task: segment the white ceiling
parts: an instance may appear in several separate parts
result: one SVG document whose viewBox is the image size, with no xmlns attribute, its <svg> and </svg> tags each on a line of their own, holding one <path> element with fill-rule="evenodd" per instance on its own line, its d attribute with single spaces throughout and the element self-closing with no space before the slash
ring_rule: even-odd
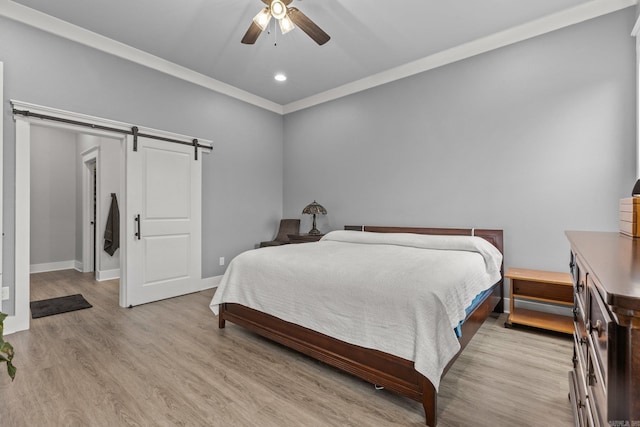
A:
<svg viewBox="0 0 640 427">
<path fill-rule="evenodd" d="M 265 5 L 259 0 L 3 0 L 0 5 L 23 5 L 140 50 L 282 106 L 301 101 L 386 71 L 492 35 L 529 24 L 533 21 L 552 21 L 555 16 L 570 20 L 575 14 L 571 11 L 598 10 L 594 15 L 605 13 L 635 4 L 636 0 L 398 0 L 385 2 L 380 0 L 294 0 L 291 5 L 298 8 L 332 37 L 325 46 L 319 46 L 298 28 L 283 36 L 279 30 L 261 34 L 254 46 L 239 43 L 253 17 Z M 286 73 L 288 80 L 283 83 L 276 82 L 273 77 L 278 72 Z"/>
</svg>

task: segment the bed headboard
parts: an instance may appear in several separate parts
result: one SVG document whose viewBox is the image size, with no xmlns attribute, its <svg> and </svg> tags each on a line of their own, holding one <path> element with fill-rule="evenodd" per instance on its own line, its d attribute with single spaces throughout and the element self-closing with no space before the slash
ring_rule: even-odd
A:
<svg viewBox="0 0 640 427">
<path fill-rule="evenodd" d="M 344 230 L 361 231 L 387 233 L 406 233 L 421 234 L 444 235 L 464 235 L 469 236 L 474 235 L 483 238 L 493 244 L 504 256 L 503 235 L 503 230 L 492 229 L 454 228 L 436 228 L 381 226 L 359 226 L 345 225 Z"/>
</svg>

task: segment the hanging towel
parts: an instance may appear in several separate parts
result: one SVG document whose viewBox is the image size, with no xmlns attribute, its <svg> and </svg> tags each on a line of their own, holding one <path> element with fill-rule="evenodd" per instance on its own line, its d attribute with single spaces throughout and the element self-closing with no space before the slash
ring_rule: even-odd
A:
<svg viewBox="0 0 640 427">
<path fill-rule="evenodd" d="M 112 257 L 119 247 L 119 210 L 116 195 L 115 193 L 111 193 L 111 205 L 108 216 L 104 236 L 104 250 Z"/>
</svg>

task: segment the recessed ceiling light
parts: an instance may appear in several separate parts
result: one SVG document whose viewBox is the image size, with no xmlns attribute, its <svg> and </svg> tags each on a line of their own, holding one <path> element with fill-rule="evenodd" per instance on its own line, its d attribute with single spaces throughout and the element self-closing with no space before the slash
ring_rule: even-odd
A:
<svg viewBox="0 0 640 427">
<path fill-rule="evenodd" d="M 283 73 L 279 73 L 274 76 L 274 77 L 276 81 L 283 82 L 287 80 L 287 79 L 286 75 L 282 74 Z"/>
</svg>

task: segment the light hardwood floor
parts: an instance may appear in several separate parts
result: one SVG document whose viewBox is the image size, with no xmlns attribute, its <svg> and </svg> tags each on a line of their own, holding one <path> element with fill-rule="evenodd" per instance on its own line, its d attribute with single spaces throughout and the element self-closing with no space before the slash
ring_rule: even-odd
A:
<svg viewBox="0 0 640 427">
<path fill-rule="evenodd" d="M 208 308 L 214 289 L 128 309 L 118 307 L 118 281 L 94 282 L 89 274 L 65 271 L 32 275 L 32 300 L 82 293 L 94 308 L 32 320 L 30 330 L 9 335 L 8 340 L 15 346 L 18 371 L 15 383 L 0 371 L 0 425 L 8 427 L 31 426 L 424 426 L 424 415 L 420 404 L 386 391 L 377 391 L 369 384 L 254 335 L 228 322 L 226 330 L 218 330 L 216 318 Z M 571 426 L 572 416 L 568 399 L 567 373 L 571 367 L 571 340 L 562 337 L 519 329 L 505 329 L 503 315 L 486 322 L 442 382 L 439 397 L 438 426 Z"/>
</svg>

